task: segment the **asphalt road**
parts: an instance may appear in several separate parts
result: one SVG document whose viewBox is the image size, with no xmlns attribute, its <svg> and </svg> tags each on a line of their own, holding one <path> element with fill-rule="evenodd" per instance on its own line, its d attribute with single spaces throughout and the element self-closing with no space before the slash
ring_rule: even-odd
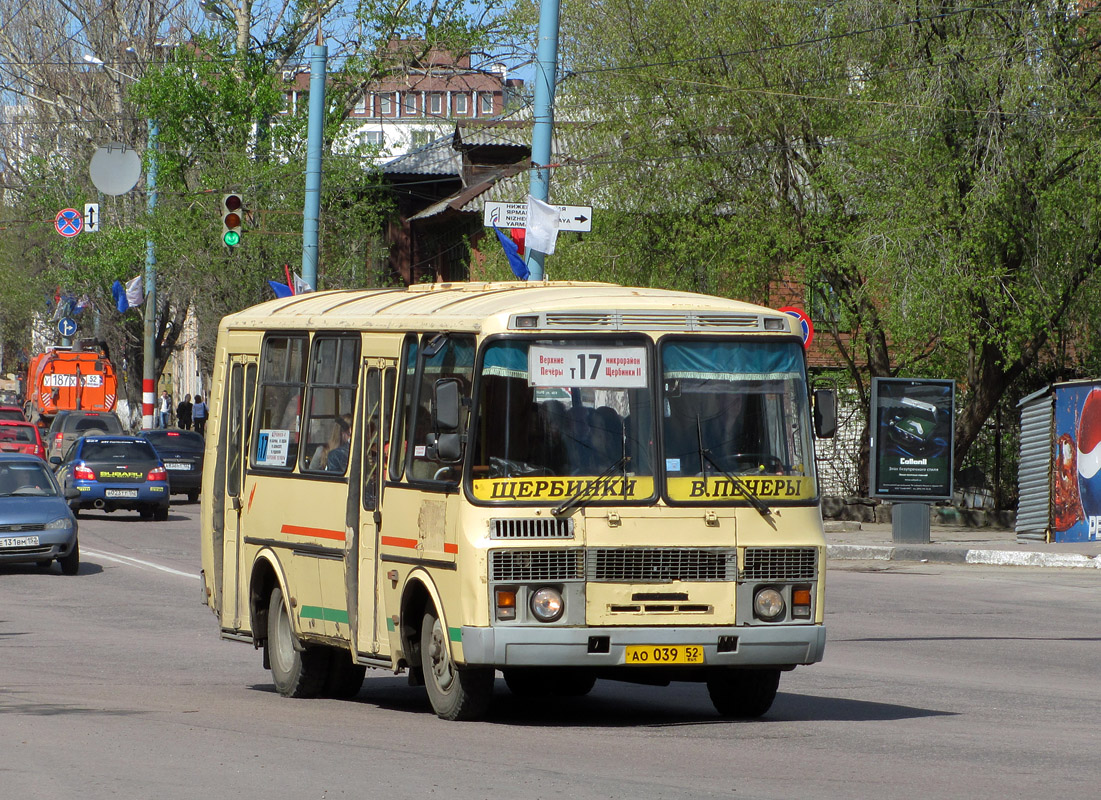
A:
<svg viewBox="0 0 1101 800">
<path fill-rule="evenodd" d="M 141 522 L 132 514 L 89 515 L 80 522 L 84 564 L 75 578 L 29 566 L 0 567 L 0 783 L 1 798 L 390 798 L 845 798 L 1095 798 L 1101 785 L 1101 576 L 1094 571 L 936 565 L 834 563 L 827 583 L 829 640 L 824 663 L 784 675 L 775 707 L 762 721 L 737 723 L 718 719 L 702 686 L 651 687 L 600 682 L 588 698 L 541 703 L 514 699 L 500 679 L 488 721 L 448 724 L 433 716 L 421 689 L 408 687 L 404 677 L 373 670 L 355 701 L 291 700 L 277 696 L 253 648 L 219 639 L 214 616 L 199 603 L 197 505 L 176 505 L 168 522 Z"/>
</svg>

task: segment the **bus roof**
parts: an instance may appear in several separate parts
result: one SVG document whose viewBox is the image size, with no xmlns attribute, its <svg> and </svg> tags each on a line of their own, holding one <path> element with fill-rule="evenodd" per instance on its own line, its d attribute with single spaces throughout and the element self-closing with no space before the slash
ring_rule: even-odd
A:
<svg viewBox="0 0 1101 800">
<path fill-rule="evenodd" d="M 574 331 L 657 330 L 796 332 L 792 316 L 761 306 L 701 294 L 660 289 L 625 287 L 608 283 L 563 281 L 559 282 L 463 282 L 420 284 L 400 289 L 336 290 L 310 293 L 268 301 L 224 317 L 220 326 L 224 329 L 312 329 L 441 330 L 492 333 L 517 329 L 514 317 L 529 316 L 527 328 L 543 331 L 552 330 Z"/>
</svg>

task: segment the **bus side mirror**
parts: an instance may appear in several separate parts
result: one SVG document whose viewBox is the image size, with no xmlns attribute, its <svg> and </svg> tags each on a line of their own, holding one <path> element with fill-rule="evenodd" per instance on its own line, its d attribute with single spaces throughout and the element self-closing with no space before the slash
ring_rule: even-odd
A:
<svg viewBox="0 0 1101 800">
<path fill-rule="evenodd" d="M 815 389 L 814 394 L 814 423 L 815 433 L 818 438 L 830 438 L 835 435 L 837 427 L 837 400 L 835 391 L 831 389 Z"/>
<path fill-rule="evenodd" d="M 433 414 L 433 428 L 442 433 L 451 433 L 457 431 L 459 427 L 459 417 L 461 402 L 459 387 L 459 381 L 455 379 L 439 379 L 434 385 L 432 410 Z"/>
</svg>

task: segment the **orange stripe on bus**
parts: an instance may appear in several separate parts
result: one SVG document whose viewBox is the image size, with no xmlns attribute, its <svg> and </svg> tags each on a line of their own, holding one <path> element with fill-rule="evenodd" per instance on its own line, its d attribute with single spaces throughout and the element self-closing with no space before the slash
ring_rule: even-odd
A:
<svg viewBox="0 0 1101 800">
<path fill-rule="evenodd" d="M 343 541 L 345 538 L 345 532 L 334 530 L 284 524 L 281 528 L 281 532 L 285 534 L 305 536 Z"/>
<path fill-rule="evenodd" d="M 415 549 L 419 543 L 417 539 L 402 538 L 389 536 L 381 536 L 381 544 L 384 546 L 391 546 Z"/>
<path fill-rule="evenodd" d="M 454 543 L 445 543 L 443 549 L 445 553 L 454 554 L 458 554 L 458 545 Z"/>
</svg>

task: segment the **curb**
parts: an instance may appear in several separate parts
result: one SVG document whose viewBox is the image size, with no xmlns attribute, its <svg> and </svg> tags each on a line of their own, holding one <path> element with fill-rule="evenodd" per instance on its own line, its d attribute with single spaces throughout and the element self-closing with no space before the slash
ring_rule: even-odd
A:
<svg viewBox="0 0 1101 800">
<path fill-rule="evenodd" d="M 905 546 L 849 545 L 827 545 L 827 558 L 839 560 L 869 560 L 969 564 L 993 566 L 1009 566 L 1063 568 L 1101 568 L 1101 556 L 1093 557 L 1080 554 L 1056 554 L 1025 551 L 1010 551 L 983 549 L 940 548 Z"/>
</svg>

